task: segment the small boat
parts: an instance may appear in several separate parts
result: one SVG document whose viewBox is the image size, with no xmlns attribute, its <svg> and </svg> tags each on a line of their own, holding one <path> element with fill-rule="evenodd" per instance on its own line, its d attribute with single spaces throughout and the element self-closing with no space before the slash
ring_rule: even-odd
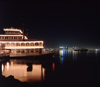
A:
<svg viewBox="0 0 100 87">
<path fill-rule="evenodd" d="M 74 51 L 88 51 L 88 49 L 82 49 L 84 48 L 80 49 L 74 49 Z"/>
</svg>

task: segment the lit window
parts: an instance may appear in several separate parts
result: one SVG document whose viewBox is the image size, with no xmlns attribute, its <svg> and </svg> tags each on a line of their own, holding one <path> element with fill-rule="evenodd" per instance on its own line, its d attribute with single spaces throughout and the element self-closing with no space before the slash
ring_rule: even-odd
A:
<svg viewBox="0 0 100 87">
<path fill-rule="evenodd" d="M 34 46 L 34 43 L 30 43 L 31 46 Z"/>
<path fill-rule="evenodd" d="M 38 46 L 39 44 L 40 43 L 35 43 L 35 46 Z"/>
<path fill-rule="evenodd" d="M 25 46 L 25 43 L 21 43 L 21 46 Z"/>
<path fill-rule="evenodd" d="M 22 37 L 19 37 L 17 38 L 22 39 Z"/>
<path fill-rule="evenodd" d="M 10 43 L 5 44 L 8 46 L 10 46 Z"/>
<path fill-rule="evenodd" d="M 4 37 L 1 38 L 4 39 Z"/>
<path fill-rule="evenodd" d="M 26 46 L 29 46 L 29 43 L 26 43 Z"/>
<path fill-rule="evenodd" d="M 40 42 L 40 46 L 42 46 L 42 42 Z"/>
<path fill-rule="evenodd" d="M 11 43 L 11 46 L 15 46 L 15 43 Z"/>
<path fill-rule="evenodd" d="M 5 37 L 5 39 L 8 39 L 8 37 Z"/>
<path fill-rule="evenodd" d="M 37 49 L 34 50 L 37 52 L 39 52 L 39 50 Z"/>
<path fill-rule="evenodd" d="M 16 46 L 20 46 L 20 43 L 16 43 Z"/>
<path fill-rule="evenodd" d="M 17 37 L 14 37 L 14 39 L 17 39 Z"/>
</svg>

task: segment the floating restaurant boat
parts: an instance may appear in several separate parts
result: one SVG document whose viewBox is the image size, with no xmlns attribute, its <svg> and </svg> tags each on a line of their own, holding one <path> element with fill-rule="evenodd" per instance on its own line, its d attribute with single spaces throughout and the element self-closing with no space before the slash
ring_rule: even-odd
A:
<svg viewBox="0 0 100 87">
<path fill-rule="evenodd" d="M 54 53 L 43 53 L 43 47 L 44 49 L 43 44 L 44 42 L 42 40 L 28 39 L 28 34 L 24 35 L 23 31 L 20 29 L 15 28 L 11 27 L 12 28 L 6 28 L 2 29 L 5 31 L 5 34 L 0 35 L 0 50 L 4 51 L 5 54 L 9 54 L 10 57 L 16 57 L 31 56 L 41 56 L 53 54 Z"/>
</svg>

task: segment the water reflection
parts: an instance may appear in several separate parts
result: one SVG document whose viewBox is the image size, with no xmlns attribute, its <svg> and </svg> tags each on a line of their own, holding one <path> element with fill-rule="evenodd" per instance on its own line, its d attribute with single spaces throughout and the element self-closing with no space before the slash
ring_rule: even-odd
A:
<svg viewBox="0 0 100 87">
<path fill-rule="evenodd" d="M 53 71 L 55 71 L 55 63 L 53 61 L 52 66 Z"/>
<path fill-rule="evenodd" d="M 11 75 L 13 75 L 15 79 L 17 79 L 21 81 L 22 82 L 30 82 L 28 83 L 32 82 L 41 81 L 45 79 L 45 68 L 41 65 L 43 64 L 34 63 L 30 60 L 31 61 L 27 60 L 17 60 L 11 59 L 10 61 L 5 64 L 2 64 L 2 76 L 3 74 L 6 78 L 7 77 Z"/>
<path fill-rule="evenodd" d="M 27 71 L 32 71 L 32 63 L 27 63 L 28 67 L 27 66 Z"/>
<path fill-rule="evenodd" d="M 95 50 L 95 56 L 96 58 L 98 54 L 98 50 Z"/>
<path fill-rule="evenodd" d="M 98 77 L 97 73 L 99 73 L 96 71 L 99 71 L 99 67 L 98 67 L 100 63 L 99 63 L 100 61 L 97 60 L 100 60 L 100 53 L 98 50 L 98 56 L 97 54 L 98 59 L 95 56 L 95 51 L 74 51 L 60 50 L 54 58 L 54 61 L 48 60 L 30 60 L 26 59 L 28 60 L 22 59 L 24 60 L 18 59 L 10 59 L 10 61 L 5 63 L 2 63 L 0 66 L 2 68 L 0 74 L 2 71 L 2 75 L 6 76 L 7 78 L 9 75 L 13 75 L 15 79 L 17 79 L 23 82 L 33 82 L 42 81 L 47 85 L 41 85 L 41 87 L 59 87 L 64 86 L 69 87 L 70 84 L 71 86 L 71 87 L 75 86 L 77 87 L 81 87 L 83 83 L 84 87 L 88 84 L 89 84 L 93 83 L 91 82 L 91 78 L 93 82 L 98 79 L 93 78 L 96 77 Z M 78 85 L 80 86 L 77 86 Z"/>
<path fill-rule="evenodd" d="M 61 63 L 63 63 L 65 56 L 65 50 L 59 50 L 59 56 Z"/>
<path fill-rule="evenodd" d="M 69 50 L 59 50 L 59 58 L 61 63 L 63 64 L 64 60 L 76 60 L 79 56 L 79 51 Z"/>
<path fill-rule="evenodd" d="M 9 67 L 9 62 L 8 61 L 6 66 L 8 71 Z"/>
<path fill-rule="evenodd" d="M 73 51 L 73 60 L 77 59 L 79 55 L 79 51 Z"/>
<path fill-rule="evenodd" d="M 2 63 L 2 73 L 4 69 L 4 65 Z"/>
</svg>

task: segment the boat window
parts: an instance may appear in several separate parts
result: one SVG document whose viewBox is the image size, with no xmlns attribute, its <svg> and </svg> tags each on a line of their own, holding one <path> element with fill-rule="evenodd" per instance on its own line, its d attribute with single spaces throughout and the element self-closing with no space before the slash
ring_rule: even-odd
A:
<svg viewBox="0 0 100 87">
<path fill-rule="evenodd" d="M 38 44 L 40 43 L 35 43 L 36 46 L 40 45 Z"/>
<path fill-rule="evenodd" d="M 39 50 L 37 49 L 35 49 L 35 52 L 39 52 Z"/>
<path fill-rule="evenodd" d="M 12 38 L 15 39 L 15 37 Z"/>
<path fill-rule="evenodd" d="M 40 46 L 42 46 L 42 42 L 40 42 Z"/>
<path fill-rule="evenodd" d="M 14 39 L 17 39 L 17 37 L 14 37 Z"/>
<path fill-rule="evenodd" d="M 1 39 L 4 39 L 4 37 L 1 37 Z"/>
<path fill-rule="evenodd" d="M 16 43 L 16 46 L 20 46 L 20 43 Z"/>
<path fill-rule="evenodd" d="M 34 50 L 31 50 L 32 53 L 34 53 Z"/>
<path fill-rule="evenodd" d="M 27 48 L 26 53 L 29 53 L 29 50 Z"/>
<path fill-rule="evenodd" d="M 9 39 L 13 39 L 13 37 L 9 37 Z"/>
<path fill-rule="evenodd" d="M 15 46 L 15 43 L 11 43 L 11 46 Z"/>
<path fill-rule="evenodd" d="M 34 46 L 34 43 L 30 43 L 31 46 Z"/>
<path fill-rule="evenodd" d="M 29 46 L 29 43 L 26 43 L 26 46 Z"/>
<path fill-rule="evenodd" d="M 25 46 L 25 43 L 21 43 L 21 46 Z"/>
<path fill-rule="evenodd" d="M 19 39 L 22 39 L 22 37 L 19 37 Z"/>
<path fill-rule="evenodd" d="M 20 53 L 20 50 L 17 50 L 17 53 Z"/>
<path fill-rule="evenodd" d="M 8 37 L 5 37 L 5 39 L 8 39 Z"/>
<path fill-rule="evenodd" d="M 24 49 L 23 51 L 22 49 L 21 53 L 25 53 Z"/>
<path fill-rule="evenodd" d="M 10 43 L 5 44 L 8 46 L 10 46 Z"/>
</svg>

